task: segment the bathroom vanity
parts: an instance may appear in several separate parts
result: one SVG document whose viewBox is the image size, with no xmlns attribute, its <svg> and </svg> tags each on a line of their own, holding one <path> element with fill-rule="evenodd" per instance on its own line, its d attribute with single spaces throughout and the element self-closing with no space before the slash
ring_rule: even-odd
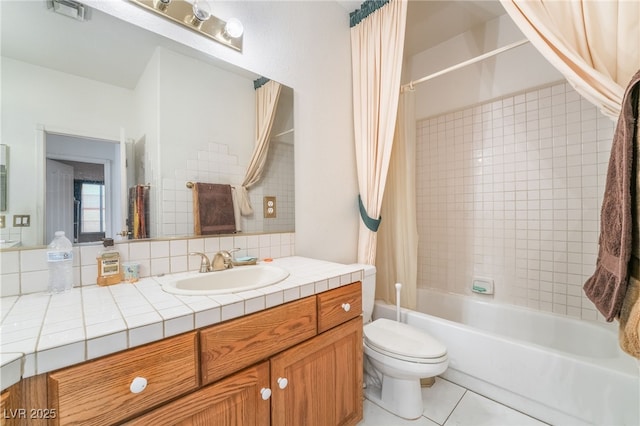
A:
<svg viewBox="0 0 640 426">
<path fill-rule="evenodd" d="M 66 425 L 70 424 L 97 425 L 126 423 L 134 425 L 205 424 L 228 425 L 355 425 L 362 419 L 362 328 L 361 283 L 357 281 L 249 314 L 85 362 L 23 379 L 2 393 L 2 410 L 6 424 L 42 424 Z"/>
</svg>

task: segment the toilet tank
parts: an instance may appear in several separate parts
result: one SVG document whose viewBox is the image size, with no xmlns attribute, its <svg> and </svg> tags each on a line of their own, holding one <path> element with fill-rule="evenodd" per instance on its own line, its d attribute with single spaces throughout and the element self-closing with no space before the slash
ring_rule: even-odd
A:
<svg viewBox="0 0 640 426">
<path fill-rule="evenodd" d="M 362 283 L 362 299 L 363 321 L 365 324 L 371 321 L 375 298 L 376 272 L 375 266 L 366 264 L 359 264 L 355 266 L 361 267 L 364 271 L 364 275 Z"/>
</svg>

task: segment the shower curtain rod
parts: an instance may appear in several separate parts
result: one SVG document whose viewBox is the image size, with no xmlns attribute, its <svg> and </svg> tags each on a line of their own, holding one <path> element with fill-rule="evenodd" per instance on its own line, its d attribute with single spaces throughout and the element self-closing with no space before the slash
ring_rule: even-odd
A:
<svg viewBox="0 0 640 426">
<path fill-rule="evenodd" d="M 447 73 L 483 60 L 509 50 L 529 42 L 529 39 L 523 39 L 488 52 L 460 63 L 421 78 L 401 86 L 401 91 L 403 92 L 407 90 L 413 90 L 415 85 L 422 83 Z"/>
</svg>

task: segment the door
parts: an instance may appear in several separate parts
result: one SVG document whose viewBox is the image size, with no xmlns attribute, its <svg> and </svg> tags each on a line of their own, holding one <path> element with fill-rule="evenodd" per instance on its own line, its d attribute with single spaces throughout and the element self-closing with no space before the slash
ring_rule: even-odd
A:
<svg viewBox="0 0 640 426">
<path fill-rule="evenodd" d="M 271 361 L 272 415 L 272 424 L 280 426 L 287 425 L 293 426 L 304 425 L 325 426 L 356 425 L 362 418 L 362 318 L 358 317 L 350 321 L 321 334 L 274 357 Z"/>
<path fill-rule="evenodd" d="M 265 361 L 197 391 L 163 406 L 126 424 L 131 425 L 178 426 L 266 426 L 270 425 L 270 406 L 269 393 L 263 393 L 269 386 L 269 362 Z"/>
<path fill-rule="evenodd" d="M 75 205 L 73 191 L 74 171 L 73 167 L 58 161 L 47 159 L 46 164 L 46 221 L 45 244 L 51 242 L 56 231 L 63 230 L 69 240 L 73 240 L 74 232 L 73 223 Z"/>
</svg>

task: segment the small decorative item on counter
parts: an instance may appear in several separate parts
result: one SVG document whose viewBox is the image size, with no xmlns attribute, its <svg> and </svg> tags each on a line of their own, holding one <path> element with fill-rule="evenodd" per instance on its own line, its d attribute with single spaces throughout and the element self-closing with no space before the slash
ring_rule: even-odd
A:
<svg viewBox="0 0 640 426">
<path fill-rule="evenodd" d="M 139 263 L 131 262 L 123 262 L 124 275 L 124 279 L 126 282 L 133 283 L 137 282 L 139 279 Z"/>
<path fill-rule="evenodd" d="M 99 253 L 96 259 L 98 270 L 97 284 L 103 286 L 121 283 L 123 279 L 123 273 L 121 267 L 120 256 L 119 252 L 115 249 L 113 239 L 109 238 L 105 238 L 103 241 L 104 250 Z"/>
</svg>

